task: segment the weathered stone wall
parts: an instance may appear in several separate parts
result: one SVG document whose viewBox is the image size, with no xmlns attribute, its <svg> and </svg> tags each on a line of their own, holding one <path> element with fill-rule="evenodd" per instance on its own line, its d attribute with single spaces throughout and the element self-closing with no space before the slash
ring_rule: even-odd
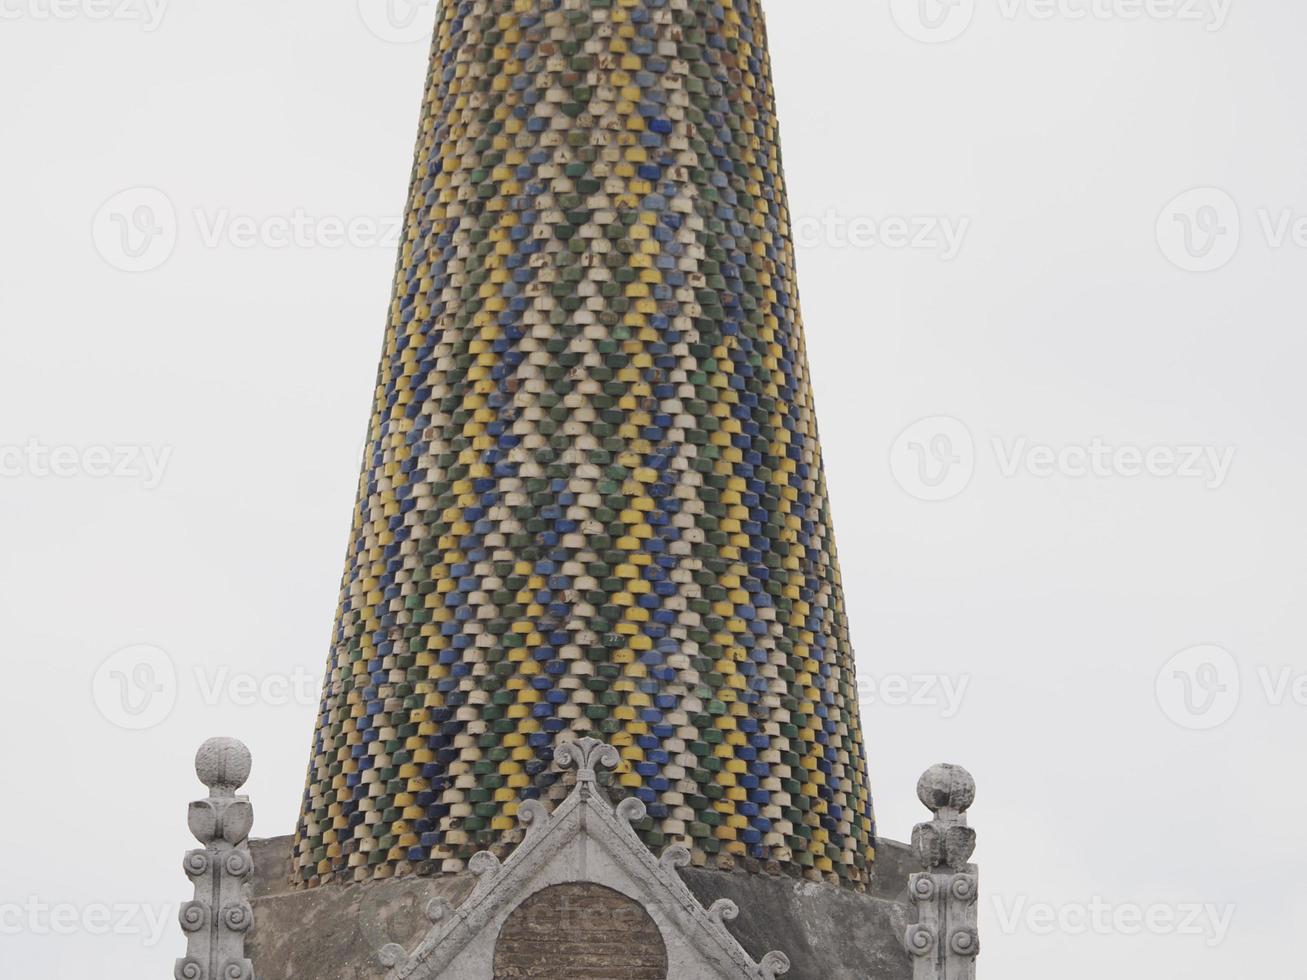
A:
<svg viewBox="0 0 1307 980">
<path fill-rule="evenodd" d="M 495 949 L 494 980 L 668 980 L 667 950 L 654 919 L 636 902 L 614 890 L 592 883 L 575 883 L 546 888 L 524 901 L 503 926 Z"/>
<path fill-rule="evenodd" d="M 727 926 L 749 953 L 758 958 L 775 948 L 785 952 L 793 963 L 784 980 L 911 980 L 912 965 L 900 939 L 901 924 L 893 917 L 913 914 L 908 899 L 908 875 L 921 867 L 906 846 L 881 839 L 872 883 L 866 894 L 789 877 L 685 868 L 679 873 L 705 908 L 725 897 L 745 911 Z M 422 913 L 429 900 L 438 896 L 457 908 L 471 892 L 477 879 L 470 873 L 405 878 L 303 890 L 290 888 L 290 838 L 252 842 L 256 868 L 254 887 L 255 925 L 248 942 L 259 980 L 385 980 L 376 951 L 389 942 L 412 948 L 431 925 Z"/>
</svg>

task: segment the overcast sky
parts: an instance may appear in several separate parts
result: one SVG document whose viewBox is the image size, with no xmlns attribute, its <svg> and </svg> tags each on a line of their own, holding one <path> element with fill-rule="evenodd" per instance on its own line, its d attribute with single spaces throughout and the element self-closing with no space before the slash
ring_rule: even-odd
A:
<svg viewBox="0 0 1307 980">
<path fill-rule="evenodd" d="M 883 834 L 903 840 L 926 814 L 914 796 L 920 771 L 947 759 L 975 772 L 983 890 L 981 975 L 999 980 L 1099 980 L 1104 974 L 1213 980 L 1284 974 L 1293 936 L 1307 928 L 1301 824 L 1307 687 L 1304 334 L 1307 12 L 1301 4 L 1222 0 L 772 1 L 768 6 L 810 356 L 864 701 L 868 753 Z M 335 604 L 422 92 L 431 4 L 388 20 L 381 0 L 190 3 L 135 0 L 0 0 L 0 615 L 3 623 L 0 963 L 15 978 L 164 978 L 184 946 L 174 916 L 189 887 L 180 869 L 195 747 L 210 734 L 238 735 L 253 748 L 257 835 L 293 829 Z"/>
</svg>

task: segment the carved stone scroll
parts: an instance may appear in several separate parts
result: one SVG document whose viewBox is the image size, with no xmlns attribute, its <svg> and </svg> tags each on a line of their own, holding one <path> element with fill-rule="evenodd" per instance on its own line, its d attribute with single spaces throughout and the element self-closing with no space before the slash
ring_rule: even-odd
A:
<svg viewBox="0 0 1307 980">
<path fill-rule="evenodd" d="M 918 784 L 919 799 L 936 815 L 931 822 L 918 825 L 913 831 L 913 845 L 925 871 L 910 878 L 910 895 L 917 911 L 917 922 L 907 927 L 903 943 L 913 958 L 913 980 L 975 980 L 979 943 L 977 927 L 978 870 L 969 863 L 976 846 L 976 832 L 967 826 L 966 812 L 975 800 L 976 785 L 971 775 L 959 766 L 939 765 L 927 771 Z"/>
<path fill-rule="evenodd" d="M 248 748 L 237 740 L 221 738 L 207 741 L 196 755 L 196 774 L 209 791 L 208 798 L 191 803 L 188 819 L 190 830 L 203 847 L 187 853 L 183 869 L 194 884 L 194 899 L 181 907 L 179 919 L 188 942 L 187 955 L 175 964 L 175 980 L 254 980 L 252 963 L 245 955 L 245 937 L 253 922 L 253 912 L 246 893 L 254 867 L 247 841 L 253 824 L 253 811 L 248 798 L 234 795 L 249 777 L 252 760 Z"/>
</svg>

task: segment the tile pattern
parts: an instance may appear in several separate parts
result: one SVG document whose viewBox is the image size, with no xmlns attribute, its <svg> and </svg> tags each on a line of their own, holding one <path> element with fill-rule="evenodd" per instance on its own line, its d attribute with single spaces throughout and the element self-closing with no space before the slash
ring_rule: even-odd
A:
<svg viewBox="0 0 1307 980">
<path fill-rule="evenodd" d="M 331 657 L 294 857 L 302 885 L 461 870 L 477 849 L 508 850 L 520 837 L 515 815 L 520 801 L 565 794 L 552 747 L 583 734 L 616 744 L 625 760 L 611 790 L 648 804 L 641 837 L 653 848 L 684 843 L 698 865 L 744 866 L 860 885 L 873 859 L 874 830 L 850 648 L 804 349 L 765 31 L 759 0 L 443 0 L 438 19 L 408 212 Z"/>
</svg>

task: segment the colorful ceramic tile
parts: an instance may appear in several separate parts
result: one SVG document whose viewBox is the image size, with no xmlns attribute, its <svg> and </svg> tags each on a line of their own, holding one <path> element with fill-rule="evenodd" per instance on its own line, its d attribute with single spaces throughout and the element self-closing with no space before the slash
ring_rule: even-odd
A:
<svg viewBox="0 0 1307 980">
<path fill-rule="evenodd" d="M 873 857 L 874 829 L 849 641 L 804 345 L 764 23 L 758 0 L 445 0 L 440 9 L 407 216 L 333 646 L 295 851 L 295 876 L 303 885 L 463 870 L 476 850 L 508 851 L 522 836 L 514 816 L 522 800 L 558 801 L 566 791 L 552 753 L 559 743 L 589 734 L 618 746 L 623 760 L 610 792 L 642 798 L 650 815 L 639 830 L 649 846 L 688 845 L 698 865 L 739 866 L 862 885 Z"/>
</svg>

